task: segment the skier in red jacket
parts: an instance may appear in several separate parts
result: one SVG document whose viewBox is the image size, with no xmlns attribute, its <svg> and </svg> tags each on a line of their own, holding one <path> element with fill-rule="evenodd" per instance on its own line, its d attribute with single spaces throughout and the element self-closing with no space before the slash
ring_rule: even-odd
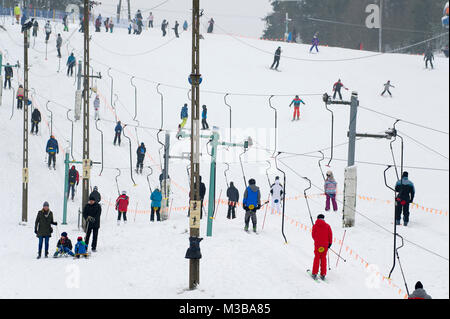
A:
<svg viewBox="0 0 450 319">
<path fill-rule="evenodd" d="M 123 219 L 125 224 L 127 222 L 127 218 L 126 216 L 127 210 L 129 203 L 129 198 L 126 194 L 126 191 L 123 191 L 121 195 L 117 198 L 116 203 L 115 209 L 118 210 L 118 217 L 117 224 L 120 225 L 120 222 L 122 214 L 123 214 Z"/>
<path fill-rule="evenodd" d="M 339 79 L 338 82 L 334 83 L 333 88 L 334 93 L 333 95 L 333 99 L 336 99 L 336 94 L 340 94 L 339 95 L 341 101 L 342 99 L 341 89 L 344 88 L 346 90 L 348 90 L 341 81 L 341 79 Z"/>
<path fill-rule="evenodd" d="M 326 260 L 328 250 L 331 246 L 333 237 L 331 227 L 324 221 L 325 215 L 321 214 L 317 216 L 317 220 L 312 229 L 312 237 L 314 241 L 315 247 L 314 252 L 315 256 L 313 265 L 312 276 L 316 280 L 319 269 L 319 263 L 321 271 L 320 277 L 323 281 L 325 279 L 327 268 L 327 258 Z"/>
</svg>

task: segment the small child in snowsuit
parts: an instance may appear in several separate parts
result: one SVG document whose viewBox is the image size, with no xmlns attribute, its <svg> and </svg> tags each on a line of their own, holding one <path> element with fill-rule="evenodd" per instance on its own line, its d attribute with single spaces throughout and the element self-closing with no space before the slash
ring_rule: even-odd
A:
<svg viewBox="0 0 450 319">
<path fill-rule="evenodd" d="M 301 100 L 297 94 L 289 106 L 290 108 L 294 103 L 294 108 L 293 121 L 295 120 L 299 120 L 300 116 L 300 105 L 302 104 L 306 105 L 306 104 L 302 99 Z"/>
<path fill-rule="evenodd" d="M 80 256 L 84 256 L 86 258 L 88 257 L 87 248 L 88 250 L 88 245 L 83 241 L 82 237 L 78 237 L 77 239 L 77 243 L 75 246 L 75 256 L 76 258 L 80 258 Z"/>
<path fill-rule="evenodd" d="M 71 255 L 69 256 L 74 256 L 74 254 L 72 251 L 72 244 L 66 232 L 64 232 L 61 234 L 61 238 L 58 240 L 57 245 L 57 249 L 53 257 L 56 258 L 60 255 L 67 254 Z"/>
<path fill-rule="evenodd" d="M 337 184 L 331 171 L 328 171 L 326 174 L 327 177 L 325 181 L 324 188 L 325 193 L 326 197 L 326 206 L 325 211 L 329 212 L 330 208 L 330 199 L 333 205 L 333 209 L 335 212 L 339 209 L 338 208 L 336 201 L 336 192 Z"/>
<path fill-rule="evenodd" d="M 391 86 L 393 88 L 395 88 L 395 86 L 391 85 L 390 79 L 388 82 L 384 84 L 385 89 L 384 90 L 381 94 L 381 96 L 385 96 L 384 95 L 386 92 L 389 93 L 389 94 L 392 98 L 392 95 L 390 91 Z"/>
</svg>

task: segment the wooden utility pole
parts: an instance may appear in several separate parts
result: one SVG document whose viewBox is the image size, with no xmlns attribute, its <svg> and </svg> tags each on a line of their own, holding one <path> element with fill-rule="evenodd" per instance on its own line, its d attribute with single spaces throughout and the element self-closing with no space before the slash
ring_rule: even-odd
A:
<svg viewBox="0 0 450 319">
<path fill-rule="evenodd" d="M 25 29 L 23 33 L 24 35 L 24 97 L 23 102 L 24 114 L 23 137 L 23 170 L 22 175 L 23 179 L 22 198 L 22 223 L 26 223 L 28 216 L 28 183 L 29 179 L 28 162 L 28 34 L 29 30 Z"/>
<path fill-rule="evenodd" d="M 191 96 L 192 100 L 191 109 L 191 169 L 190 192 L 190 215 L 191 219 L 190 228 L 190 237 L 199 237 L 200 231 L 200 217 L 201 205 L 199 187 L 200 189 L 200 132 L 199 128 L 200 110 L 200 90 L 199 88 L 201 75 L 200 74 L 200 49 L 199 45 L 200 33 L 200 19 L 199 0 L 193 0 L 192 35 L 192 72 L 190 76 L 191 84 Z M 190 259 L 189 280 L 189 289 L 195 289 L 200 281 L 200 259 Z"/>
</svg>

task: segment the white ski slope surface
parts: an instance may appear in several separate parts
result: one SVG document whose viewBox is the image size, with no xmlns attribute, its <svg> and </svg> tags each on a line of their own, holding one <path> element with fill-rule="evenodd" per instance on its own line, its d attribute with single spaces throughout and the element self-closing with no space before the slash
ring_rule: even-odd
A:
<svg viewBox="0 0 450 319">
<path fill-rule="evenodd" d="M 0 298 L 153 298 L 404 298 L 406 292 L 398 262 L 389 282 L 387 278 L 393 262 L 393 193 L 384 184 L 383 172 L 388 164 L 393 164 L 388 140 L 361 139 L 357 142 L 358 192 L 356 226 L 347 230 L 339 265 L 334 254 L 330 253 L 329 283 L 315 283 L 305 274 L 313 262 L 313 243 L 309 229 L 311 222 L 303 192 L 308 186 L 305 176 L 314 183 L 308 194 L 313 218 L 324 211 L 323 182 L 318 163 L 321 149 L 327 158 L 322 162 L 324 170 L 332 169 L 338 182 L 339 212 L 326 213 L 326 220 L 332 227 L 335 239 L 332 249 L 339 251 L 344 231 L 342 227 L 342 194 L 347 154 L 348 106 L 334 106 L 334 156 L 329 168 L 324 166 L 330 161 L 331 113 L 325 109 L 321 94 L 330 91 L 339 77 L 350 90 L 344 92 L 344 99 L 350 99 L 351 91 L 358 91 L 361 106 L 389 114 L 393 119 L 359 107 L 357 129 L 361 133 L 381 133 L 392 126 L 396 118 L 449 132 L 449 59 L 437 56 L 434 71 L 425 70 L 422 56 L 391 54 L 342 62 L 317 61 L 365 57 L 374 53 L 322 47 L 319 55 L 310 55 L 308 46 L 253 40 L 240 41 L 225 35 L 204 35 L 201 45 L 201 105 L 207 104 L 209 126 L 219 126 L 222 140 L 229 141 L 229 109 L 224 102 L 225 92 L 232 111 L 232 142 L 241 142 L 249 135 L 256 144 L 242 157 L 246 178 L 255 178 L 265 201 L 269 193 L 266 168 L 271 181 L 278 175 L 272 155 L 274 150 L 308 155 L 279 154 L 278 167 L 287 173 L 285 233 L 288 240 L 286 245 L 281 232 L 281 216 L 268 211 L 264 222 L 265 208 L 258 212 L 258 235 L 244 233 L 244 212 L 239 208 L 235 220 L 226 220 L 226 205 L 218 204 L 212 237 L 206 237 L 206 217 L 201 224 L 202 250 L 200 287 L 188 292 L 189 262 L 184 256 L 189 243 L 187 211 L 189 182 L 186 169 L 188 161 L 172 159 L 170 163 L 173 207 L 168 220 L 161 223 L 149 223 L 150 195 L 146 177 L 152 166 L 151 188 L 157 187 L 162 152 L 156 136 L 160 127 L 172 131 L 172 156 L 189 151 L 189 141 L 175 139 L 181 106 L 188 102 L 191 42 L 190 33 L 174 40 L 172 31 L 163 39 L 159 30 L 146 31 L 142 36 L 130 36 L 125 29 L 92 34 L 91 53 L 93 71 L 102 73 L 102 80 L 93 80 L 102 102 L 98 127 L 104 134 L 104 170 L 97 164 L 92 171 L 92 186 L 97 185 L 102 195 L 103 212 L 97 252 L 88 260 L 56 259 L 35 260 L 38 242 L 33 231 L 35 216 L 47 200 L 58 224 L 50 241 L 50 254 L 54 252 L 59 233 L 67 231 L 73 242 L 83 233 L 76 228 L 81 199 L 81 185 L 74 201 L 68 203 L 68 225 L 61 225 L 64 187 L 64 150 L 69 147 L 73 114 L 76 80 L 65 75 L 65 64 L 68 54 L 73 51 L 79 61 L 82 57 L 82 36 L 72 25 L 69 33 L 64 33 L 63 57 L 59 74 L 55 46 L 55 35 L 63 29 L 58 23 L 49 43 L 46 61 L 43 30 L 30 51 L 30 85 L 33 103 L 42 113 L 41 136 L 30 136 L 30 168 L 28 224 L 21 227 L 22 111 L 15 110 L 11 119 L 13 92 L 4 89 L 0 117 L 0 161 L 2 165 L 0 184 L 3 206 L 0 227 Z M 449 298 L 448 133 L 441 133 L 401 122 L 396 125 L 405 142 L 404 165 L 416 187 L 415 201 L 420 207 L 412 207 L 410 225 L 398 229 L 406 244 L 398 252 L 410 292 L 419 279 L 433 298 Z M 228 181 L 234 181 L 242 198 L 244 185 L 239 156 L 243 149 L 219 147 L 216 198 L 226 193 L 225 162 L 229 163 Z M 147 149 L 144 176 L 133 175 L 136 187 L 130 177 L 129 142 L 124 137 L 120 147 L 112 145 L 115 118 L 111 100 L 111 81 L 108 71 L 113 78 L 113 100 L 118 118 L 125 124 L 142 126 L 125 128 L 125 134 L 130 137 L 133 167 L 136 161 L 137 142 L 145 142 Z M 6 32 L 0 30 L 0 48 L 4 54 L 4 63 L 23 59 L 23 38 L 18 27 L 8 24 Z M 50 134 L 50 115 L 45 106 L 53 113 L 53 132 L 60 144 L 56 171 L 48 171 L 45 162 L 45 146 Z M 119 189 L 128 191 L 130 198 L 128 224 L 117 226 L 113 205 Z M 96 129 L 91 108 L 91 159 L 101 161 L 101 133 Z M 202 139 L 201 173 L 209 190 L 210 163 L 208 140 Z M 78 161 L 82 156 L 82 122 L 74 124 L 73 156 Z M 292 110 L 288 106 L 296 93 L 307 102 L 301 109 L 301 121 L 291 122 Z M 280 44 L 284 50 L 279 72 L 269 71 L 274 51 Z M 278 143 L 274 143 L 274 112 L 269 106 L 270 95 L 276 95 L 271 101 L 278 113 Z M 393 98 L 379 96 L 387 79 L 393 83 Z M 23 68 L 14 73 L 14 88 L 23 81 Z M 396 163 L 400 165 L 400 144 L 398 139 L 394 144 Z M 392 187 L 397 179 L 393 168 L 388 173 L 388 182 Z M 137 115 L 131 77 L 137 88 Z M 161 100 L 164 112 L 161 124 Z"/>
</svg>

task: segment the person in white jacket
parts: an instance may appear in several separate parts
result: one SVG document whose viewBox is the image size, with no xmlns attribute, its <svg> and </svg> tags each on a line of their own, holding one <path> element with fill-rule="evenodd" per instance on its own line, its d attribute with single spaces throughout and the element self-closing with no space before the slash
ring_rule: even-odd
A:
<svg viewBox="0 0 450 319">
<path fill-rule="evenodd" d="M 275 183 L 271 185 L 271 189 L 270 191 L 272 198 L 272 211 L 277 212 L 281 212 L 281 206 L 280 204 L 284 194 L 283 191 L 283 187 L 280 183 L 278 175 L 275 179 Z"/>
</svg>

